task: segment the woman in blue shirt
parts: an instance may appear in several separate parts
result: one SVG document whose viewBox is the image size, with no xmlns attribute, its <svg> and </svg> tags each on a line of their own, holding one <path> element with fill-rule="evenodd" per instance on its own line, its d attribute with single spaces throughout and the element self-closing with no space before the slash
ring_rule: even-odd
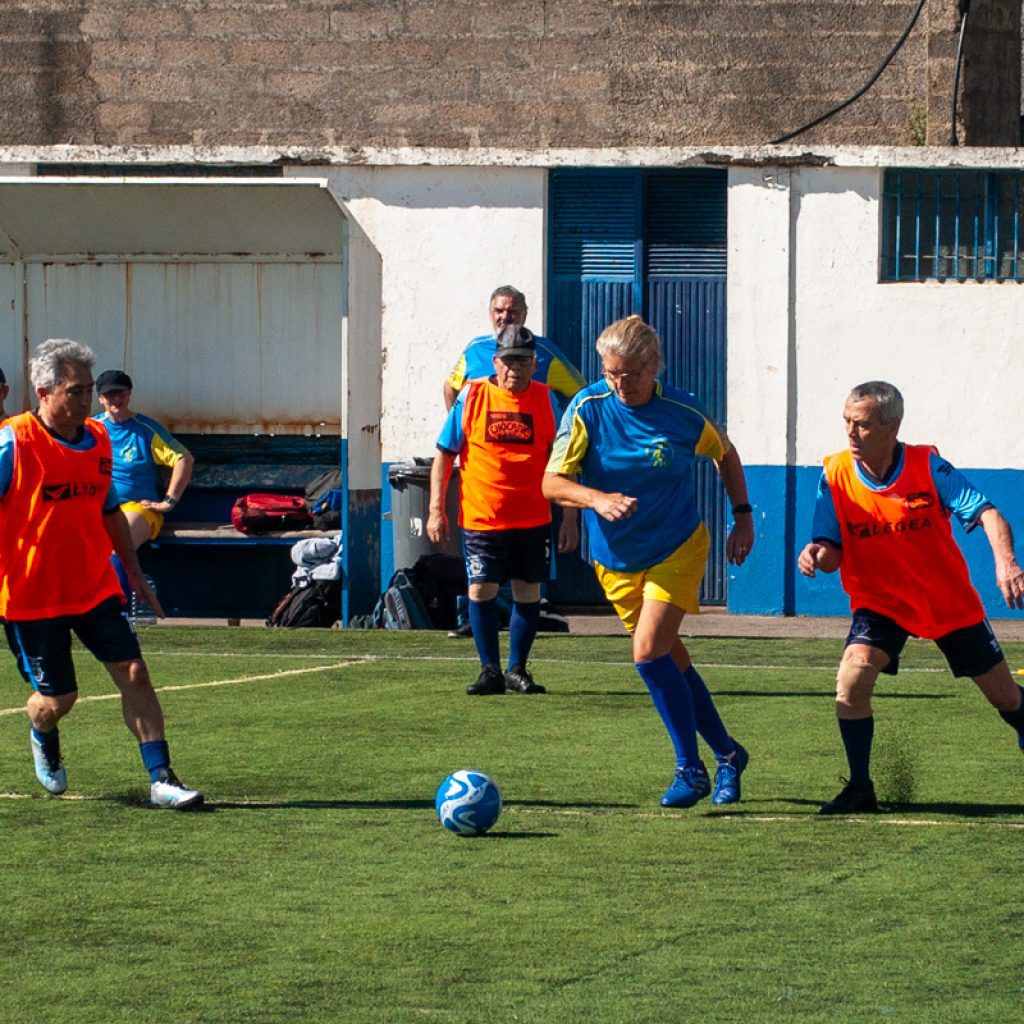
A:
<svg viewBox="0 0 1024 1024">
<path fill-rule="evenodd" d="M 713 458 L 732 505 L 735 524 L 725 544 L 729 563 L 741 566 L 754 544 L 754 532 L 743 467 L 736 450 L 692 394 L 659 382 L 661 355 L 657 333 L 637 315 L 610 324 L 596 341 L 604 379 L 583 389 L 571 401 L 563 417 L 545 477 L 544 496 L 566 506 L 583 508 L 589 543 L 589 556 L 605 593 L 633 638 L 633 659 L 675 746 L 677 772 L 661 800 L 662 806 L 691 807 L 711 791 L 711 782 L 698 750 L 698 731 L 715 754 L 717 769 L 712 802 L 718 806 L 740 800 L 740 777 L 748 762 L 748 752 L 730 736 L 678 633 L 685 613 L 699 611 L 697 596 L 709 546 L 709 536 L 696 505 L 693 465 L 698 455 Z"/>
</svg>

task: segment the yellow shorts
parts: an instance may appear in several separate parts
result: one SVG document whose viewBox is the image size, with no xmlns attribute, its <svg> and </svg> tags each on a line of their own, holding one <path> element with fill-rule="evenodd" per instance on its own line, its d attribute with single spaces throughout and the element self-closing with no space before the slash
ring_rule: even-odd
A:
<svg viewBox="0 0 1024 1024">
<path fill-rule="evenodd" d="M 656 600 L 676 606 L 688 613 L 699 613 L 698 590 L 704 574 L 710 542 L 706 526 L 702 522 L 686 541 L 663 561 L 649 568 L 632 573 L 612 570 L 595 563 L 596 576 L 605 594 L 629 632 L 634 633 L 637 627 L 643 602 L 647 600 Z"/>
<path fill-rule="evenodd" d="M 131 501 L 120 504 L 121 510 L 126 514 L 130 512 L 142 517 L 149 526 L 151 540 L 155 540 L 161 531 L 164 520 L 163 514 L 137 502 Z"/>
</svg>

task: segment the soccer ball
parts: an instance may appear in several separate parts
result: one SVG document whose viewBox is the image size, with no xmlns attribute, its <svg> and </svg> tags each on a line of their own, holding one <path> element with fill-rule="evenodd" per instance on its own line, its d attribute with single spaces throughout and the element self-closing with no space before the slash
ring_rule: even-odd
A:
<svg viewBox="0 0 1024 1024">
<path fill-rule="evenodd" d="M 502 808 L 502 798 L 499 788 L 487 774 L 477 770 L 466 769 L 453 772 L 440 784 L 435 797 L 435 808 L 439 820 L 444 827 L 460 835 L 482 835 L 496 823 Z"/>
</svg>

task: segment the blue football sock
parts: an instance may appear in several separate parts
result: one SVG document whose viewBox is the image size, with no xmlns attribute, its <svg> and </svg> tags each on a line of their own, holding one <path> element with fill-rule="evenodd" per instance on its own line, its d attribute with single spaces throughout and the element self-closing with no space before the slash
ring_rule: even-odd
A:
<svg viewBox="0 0 1024 1024">
<path fill-rule="evenodd" d="M 849 767 L 851 783 L 864 784 L 870 782 L 870 762 L 874 728 L 873 715 L 866 718 L 853 720 L 838 719 L 839 728 L 845 749 Z"/>
<path fill-rule="evenodd" d="M 170 763 L 168 743 L 164 740 L 140 742 L 140 752 L 146 769 L 150 775 L 151 781 L 157 781 L 160 771 L 169 769 Z"/>
<path fill-rule="evenodd" d="M 712 750 L 717 761 L 727 760 L 736 750 L 736 743 L 730 736 L 718 712 L 708 688 L 692 663 L 689 669 L 684 674 L 690 689 L 694 711 L 694 717 L 697 731 Z"/>
<path fill-rule="evenodd" d="M 1024 689 L 1018 686 L 1018 690 L 1021 692 L 1022 702 L 1019 708 L 1015 711 L 1010 712 L 1006 711 L 999 711 L 1000 716 L 1012 727 L 1018 732 L 1018 742 L 1022 749 L 1024 749 Z"/>
<path fill-rule="evenodd" d="M 524 603 L 513 601 L 509 625 L 510 643 L 508 666 L 526 665 L 538 628 L 540 616 L 540 602 Z"/>
<path fill-rule="evenodd" d="M 50 731 L 46 733 L 41 732 L 32 725 L 31 730 L 32 737 L 39 743 L 46 756 L 52 761 L 58 759 L 60 755 L 60 741 L 59 730 L 56 726 Z"/>
<path fill-rule="evenodd" d="M 636 663 L 635 667 L 644 681 L 673 743 L 679 768 L 697 764 L 700 760 L 694 721 L 694 709 L 690 688 L 684 675 L 675 663 L 671 655 L 667 654 L 651 661 Z"/>
<path fill-rule="evenodd" d="M 491 665 L 498 666 L 500 662 L 499 641 L 499 615 L 497 598 L 486 601 L 469 600 L 469 619 L 472 629 L 474 642 L 482 665 Z"/>
</svg>

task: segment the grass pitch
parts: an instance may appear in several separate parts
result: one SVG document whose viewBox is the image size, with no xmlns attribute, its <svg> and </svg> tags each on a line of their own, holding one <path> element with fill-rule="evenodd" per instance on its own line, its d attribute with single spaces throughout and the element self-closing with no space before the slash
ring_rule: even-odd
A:
<svg viewBox="0 0 1024 1024">
<path fill-rule="evenodd" d="M 543 636 L 530 666 L 550 694 L 472 699 L 462 690 L 477 675 L 471 645 L 436 634 L 156 628 L 144 632 L 143 644 L 164 704 L 175 766 L 186 782 L 206 790 L 209 807 L 193 815 L 151 810 L 140 760 L 103 669 L 77 655 L 83 697 L 61 730 L 71 786 L 65 798 L 49 798 L 34 781 L 22 707 L 26 691 L 9 660 L 0 672 L 0 964 L 0 1022 L 281 1024 L 285 1022 L 491 1024 L 662 1024 L 666 1022 L 1004 1022 L 1024 1015 L 1024 916 L 1019 873 L 1024 845 L 1024 760 L 1007 728 L 968 682 L 952 680 L 931 645 L 911 643 L 900 676 L 878 686 L 875 776 L 881 800 L 894 802 L 879 818 L 821 819 L 817 805 L 837 792 L 844 765 L 831 702 L 838 641 L 695 639 L 688 643 L 732 731 L 752 752 L 741 804 L 729 810 L 662 811 L 657 802 L 672 773 L 672 750 L 631 662 L 626 638 Z M 433 792 L 449 771 L 481 767 L 501 785 L 506 807 L 492 834 L 469 840 L 444 831 L 433 816 Z M 1011 667 L 1024 666 L 1024 646 L 1010 644 Z"/>
</svg>

